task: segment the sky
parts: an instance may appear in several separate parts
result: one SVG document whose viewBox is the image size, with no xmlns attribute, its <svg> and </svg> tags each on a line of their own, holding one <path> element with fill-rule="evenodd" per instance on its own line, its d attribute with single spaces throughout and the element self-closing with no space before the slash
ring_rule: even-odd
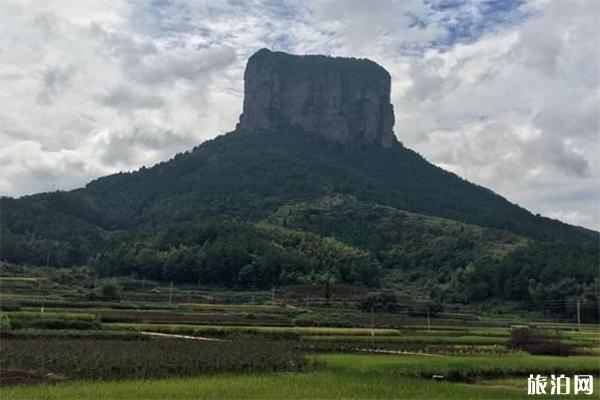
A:
<svg viewBox="0 0 600 400">
<path fill-rule="evenodd" d="M 533 212 L 592 229 L 600 230 L 600 0 L 467 0 L 325 1 L 223 0 L 219 1 L 133 0 L 1 0 L 0 13 L 0 195 L 19 196 L 40 192 L 78 188 L 96 177 L 155 164 L 217 135 L 233 130 L 241 112 L 243 95 L 243 71 L 247 57 L 262 47 L 299 54 L 322 54 L 368 58 L 384 66 L 392 74 L 392 99 L 396 115 L 395 133 L 401 142 L 435 164 L 494 191 Z"/>
</svg>

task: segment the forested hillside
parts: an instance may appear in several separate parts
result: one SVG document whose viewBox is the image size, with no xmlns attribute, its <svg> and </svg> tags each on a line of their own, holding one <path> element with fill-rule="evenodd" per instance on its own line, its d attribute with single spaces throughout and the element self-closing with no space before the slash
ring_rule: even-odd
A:
<svg viewBox="0 0 600 400">
<path fill-rule="evenodd" d="M 374 147 L 351 151 L 304 134 L 242 134 L 234 132 L 217 138 L 155 166 L 97 179 L 82 189 L 29 196 L 18 199 L 2 198 L 2 259 L 12 262 L 56 266 L 92 264 L 104 275 L 130 274 L 151 279 L 191 282 L 199 281 L 235 287 L 267 287 L 297 282 L 334 280 L 377 287 L 393 281 L 390 276 L 401 277 L 396 283 L 426 288 L 433 295 L 454 301 L 472 301 L 490 298 L 525 299 L 552 297 L 552 289 L 565 294 L 588 290 L 597 276 L 598 254 L 598 233 L 531 214 L 489 190 L 470 183 L 425 161 L 422 157 L 398 144 L 390 149 Z M 547 285 L 567 278 L 557 290 Z"/>
</svg>

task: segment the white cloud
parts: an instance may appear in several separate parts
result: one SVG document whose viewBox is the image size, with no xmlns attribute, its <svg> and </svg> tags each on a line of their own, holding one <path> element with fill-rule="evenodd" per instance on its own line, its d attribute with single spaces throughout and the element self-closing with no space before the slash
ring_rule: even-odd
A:
<svg viewBox="0 0 600 400">
<path fill-rule="evenodd" d="M 410 66 L 408 74 L 398 79 L 410 79 L 411 84 L 406 92 L 394 99 L 399 113 L 397 127 L 398 136 L 408 145 L 427 155 L 430 160 L 488 187 L 535 212 L 561 217 L 566 221 L 596 228 L 600 227 L 600 216 L 596 205 L 600 196 L 598 185 L 599 171 L 599 140 L 598 55 L 600 32 L 597 21 L 600 3 L 583 1 L 549 3 L 533 17 L 516 27 L 482 36 L 477 42 L 456 45 L 445 51 L 432 49 L 423 58 L 407 60 Z M 583 187 L 588 189 L 583 198 L 575 198 L 570 201 L 555 201 L 556 193 L 580 192 Z"/>
<path fill-rule="evenodd" d="M 586 0 L 561 1 L 451 2 L 434 1 L 330 2 L 275 3 L 267 1 L 238 2 L 182 1 L 31 1 L 4 1 L 0 7 L 0 105 L 0 193 L 14 195 L 77 187 L 98 176 L 151 164 L 233 128 L 241 110 L 244 62 L 250 54 L 262 47 L 299 53 L 318 53 L 372 58 L 388 69 L 393 77 L 393 100 L 396 112 L 396 131 L 400 140 L 433 162 L 492 189 L 535 212 L 599 229 L 600 215 L 596 205 L 600 197 L 598 63 L 600 3 Z"/>
</svg>

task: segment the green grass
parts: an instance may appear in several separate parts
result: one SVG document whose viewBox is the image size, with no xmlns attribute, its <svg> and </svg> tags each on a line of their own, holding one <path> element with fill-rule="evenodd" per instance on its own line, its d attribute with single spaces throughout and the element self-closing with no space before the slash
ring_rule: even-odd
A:
<svg viewBox="0 0 600 400">
<path fill-rule="evenodd" d="M 179 303 L 177 308 L 179 308 L 197 311 L 199 310 L 216 311 L 245 311 L 250 312 L 257 311 L 266 312 L 264 311 L 278 312 L 276 311 L 284 312 L 287 310 L 282 307 L 275 305 L 262 305 L 240 304 L 215 304 L 193 303 Z"/>
<path fill-rule="evenodd" d="M 368 342 L 374 341 L 381 342 L 407 343 L 414 344 L 441 344 L 464 345 L 503 345 L 507 343 L 507 338 L 503 338 L 480 336 L 377 336 L 339 335 L 332 335 L 328 336 L 307 336 L 303 339 L 310 340 L 335 341 L 345 341 Z"/>
<path fill-rule="evenodd" d="M 96 319 L 96 315 L 91 313 L 60 312 L 54 312 L 52 311 L 48 312 L 20 311 L 5 312 L 10 318 L 27 319 L 40 319 L 44 318 L 49 319 L 77 320 L 92 321 Z"/>
<path fill-rule="evenodd" d="M 304 374 L 284 374 L 240 376 L 230 375 L 213 376 L 205 378 L 171 379 L 144 381 L 110 382 L 86 382 L 55 385 L 10 387 L 2 390 L 2 400 L 23 399 L 95 399 L 222 399 L 366 399 L 370 398 L 389 399 L 430 399 L 434 398 L 457 399 L 496 399 L 527 398 L 520 390 L 499 388 L 479 387 L 465 384 L 439 383 L 406 377 L 396 378 L 388 376 L 366 378 L 351 374 L 341 374 L 329 371 Z"/>
<path fill-rule="evenodd" d="M 7 282 L 23 282 L 36 283 L 42 281 L 46 281 L 47 279 L 48 278 L 40 277 L 0 277 L 0 283 Z"/>
<path fill-rule="evenodd" d="M 451 378 L 463 380 L 464 379 L 520 375 L 526 376 L 533 371 L 537 373 L 563 373 L 571 375 L 577 373 L 592 373 L 596 375 L 600 373 L 600 364 L 595 356 L 587 356 L 556 357 L 552 356 L 533 356 L 521 353 L 515 353 L 496 357 L 476 356 L 440 356 L 436 357 L 420 356 L 383 356 L 344 354 L 333 354 L 321 355 L 317 358 L 338 369 L 348 369 L 357 370 L 366 374 L 376 371 L 380 374 L 385 373 L 394 375 L 425 376 L 430 376 L 434 374 L 441 374 Z"/>
<path fill-rule="evenodd" d="M 526 378 L 531 371 L 542 373 L 548 371 L 569 373 L 573 372 L 594 371 L 597 376 L 599 367 L 595 357 L 571 357 L 567 358 L 515 355 L 496 357 L 431 357 L 334 354 L 315 356 L 322 364 L 317 370 L 307 373 L 288 373 L 235 375 L 231 374 L 207 376 L 192 378 L 178 378 L 155 380 L 136 380 L 117 382 L 99 382 L 83 381 L 52 385 L 38 385 L 6 387 L 2 389 L 2 400 L 31 399 L 199 399 L 240 399 L 244 398 L 287 399 L 327 398 L 332 399 L 362 399 L 369 398 L 394 399 L 527 399 Z M 491 384 L 484 380 L 481 384 L 469 384 L 446 381 L 438 382 L 416 377 L 433 372 L 449 375 L 458 371 L 481 374 L 492 372 L 511 379 L 503 384 Z"/>
</svg>

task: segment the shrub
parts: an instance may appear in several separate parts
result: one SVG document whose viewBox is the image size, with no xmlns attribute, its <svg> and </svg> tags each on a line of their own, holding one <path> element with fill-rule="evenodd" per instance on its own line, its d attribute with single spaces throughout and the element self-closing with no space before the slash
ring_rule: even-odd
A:
<svg viewBox="0 0 600 400">
<path fill-rule="evenodd" d="M 7 331 L 11 329 L 11 323 L 10 319 L 7 314 L 0 313 L 0 332 L 2 332 Z"/>
<path fill-rule="evenodd" d="M 507 344 L 508 348 L 514 350 L 522 350 L 534 355 L 546 355 L 567 356 L 575 353 L 574 349 L 570 346 L 561 342 L 558 331 L 542 330 L 537 328 L 523 327 L 514 327 L 509 334 L 509 340 Z"/>
<path fill-rule="evenodd" d="M 19 302 L 11 300 L 2 300 L 0 303 L 0 310 L 3 311 L 18 311 L 22 308 Z"/>
<path fill-rule="evenodd" d="M 121 296 L 121 288 L 116 282 L 112 281 L 108 281 L 103 284 L 100 289 L 100 295 L 103 300 L 120 300 Z"/>
<path fill-rule="evenodd" d="M 51 311 L 42 313 L 43 312 L 25 311 L 17 311 L 8 313 L 11 318 L 18 319 L 50 319 L 73 320 L 80 320 L 93 321 L 97 318 L 95 315 L 90 313 L 68 312 L 55 312 Z"/>
<path fill-rule="evenodd" d="M 12 327 L 15 329 L 40 329 L 63 330 L 97 330 L 102 328 L 99 323 L 95 321 L 73 320 L 69 320 L 50 318 L 43 318 L 27 319 L 29 318 L 22 319 L 12 319 Z"/>
<path fill-rule="evenodd" d="M 359 307 L 363 312 L 370 312 L 371 310 L 378 311 L 383 311 L 392 313 L 397 312 L 402 308 L 397 302 L 398 300 L 396 294 L 390 291 L 385 290 L 378 292 L 371 292 L 367 294 L 364 299 L 360 302 Z"/>
</svg>

